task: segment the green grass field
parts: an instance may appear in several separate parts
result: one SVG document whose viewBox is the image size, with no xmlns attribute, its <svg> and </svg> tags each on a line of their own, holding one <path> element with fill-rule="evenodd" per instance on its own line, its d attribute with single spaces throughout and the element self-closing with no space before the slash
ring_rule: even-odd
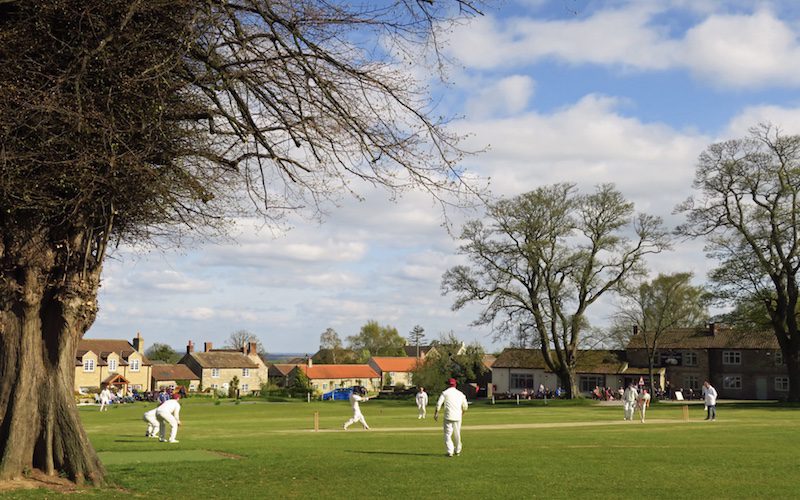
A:
<svg viewBox="0 0 800 500">
<path fill-rule="evenodd" d="M 459 499 L 486 498 L 797 498 L 800 494 L 800 412 L 797 408 L 765 404 L 720 404 L 717 422 L 705 422 L 702 405 L 691 406 L 689 422 L 683 422 L 681 407 L 668 404 L 652 405 L 646 423 L 622 421 L 622 408 L 560 402 L 548 406 L 474 403 L 465 418 L 463 432 L 464 449 L 461 457 L 445 458 L 441 427 L 432 420 L 432 408 L 426 421 L 417 420 L 413 402 L 370 401 L 361 407 L 372 430 L 364 432 L 357 423 L 345 432 L 340 427 L 351 414 L 346 402 L 285 403 L 251 402 L 214 404 L 202 399 L 184 401 L 178 445 L 145 438 L 141 414 L 154 405 L 141 404 L 117 406 L 102 414 L 94 407 L 80 408 L 87 431 L 107 468 L 113 488 L 81 491 L 79 495 L 117 498 L 161 495 L 166 498 L 448 498 Z M 7 492 L 6 496 L 18 498 L 52 498 L 54 493 L 43 490 Z M 320 413 L 320 432 L 312 432 L 314 411 Z"/>
</svg>

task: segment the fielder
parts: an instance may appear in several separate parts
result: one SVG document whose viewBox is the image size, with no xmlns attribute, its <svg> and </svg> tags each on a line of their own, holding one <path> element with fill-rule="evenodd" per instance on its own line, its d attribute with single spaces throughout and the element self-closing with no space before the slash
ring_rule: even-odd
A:
<svg viewBox="0 0 800 500">
<path fill-rule="evenodd" d="M 151 437 L 155 438 L 159 432 L 160 428 L 160 425 L 157 419 L 156 414 L 157 408 L 153 408 L 143 414 L 143 419 L 147 424 L 146 437 Z"/>
<path fill-rule="evenodd" d="M 444 406 L 443 430 L 447 456 L 459 455 L 462 451 L 461 430 L 461 423 L 463 412 L 467 411 L 468 407 L 466 396 L 456 388 L 457 380 L 450 378 L 449 383 L 450 387 L 442 392 L 437 402 L 436 408 L 434 416 L 434 420 L 438 421 L 439 411 Z"/>
<path fill-rule="evenodd" d="M 651 397 L 647 390 L 643 388 L 642 394 L 639 396 L 637 405 L 640 411 L 641 422 L 643 423 L 645 422 L 646 408 L 650 405 Z"/>
<path fill-rule="evenodd" d="M 359 403 L 361 401 L 365 402 L 370 399 L 366 396 L 366 390 L 363 386 L 359 388 L 354 388 L 353 392 L 349 395 L 349 400 L 353 410 L 353 417 L 344 423 L 343 427 L 346 431 L 349 426 L 356 422 L 360 422 L 366 431 L 370 429 L 364 418 L 364 417 L 360 410 Z"/>
<path fill-rule="evenodd" d="M 632 420 L 636 406 L 636 402 L 638 398 L 638 392 L 636 388 L 632 382 L 625 390 L 623 396 L 624 420 Z"/>
<path fill-rule="evenodd" d="M 424 387 L 420 387 L 418 392 L 415 397 L 418 410 L 418 419 L 422 419 L 426 418 L 426 407 L 428 403 L 428 394 L 424 391 Z"/>
<path fill-rule="evenodd" d="M 180 406 L 179 402 L 180 396 L 175 393 L 174 398 L 163 403 L 156 409 L 156 415 L 160 429 L 160 433 L 159 442 L 179 443 L 176 438 L 178 428 L 181 424 L 180 417 Z M 165 439 L 166 431 L 166 424 L 169 424 L 171 432 L 169 440 Z"/>
<path fill-rule="evenodd" d="M 111 400 L 112 394 L 107 386 L 99 393 L 100 405 L 100 412 L 109 410 L 107 407 Z"/>
</svg>

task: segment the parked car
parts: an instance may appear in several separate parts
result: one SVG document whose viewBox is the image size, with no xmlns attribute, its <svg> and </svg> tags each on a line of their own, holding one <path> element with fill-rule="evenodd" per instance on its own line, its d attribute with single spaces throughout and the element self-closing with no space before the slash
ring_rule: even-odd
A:
<svg viewBox="0 0 800 500">
<path fill-rule="evenodd" d="M 337 388 L 329 392 L 323 393 L 322 398 L 323 401 L 328 400 L 349 400 L 350 395 L 353 393 L 354 389 L 362 389 L 367 390 L 362 386 L 354 386 L 346 388 Z"/>
</svg>

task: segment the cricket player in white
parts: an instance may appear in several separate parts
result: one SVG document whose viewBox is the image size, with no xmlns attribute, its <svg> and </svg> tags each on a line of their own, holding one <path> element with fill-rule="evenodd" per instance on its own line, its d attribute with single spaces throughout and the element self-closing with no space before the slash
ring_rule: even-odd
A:
<svg viewBox="0 0 800 500">
<path fill-rule="evenodd" d="M 112 394 L 107 386 L 99 393 L 100 405 L 100 412 L 109 410 L 107 407 L 111 400 Z"/>
<path fill-rule="evenodd" d="M 157 408 L 154 408 L 144 413 L 143 418 L 144 421 L 147 422 L 147 428 L 145 436 L 148 437 L 157 437 L 158 432 L 159 434 L 160 425 L 157 419 L 156 414 Z"/>
<path fill-rule="evenodd" d="M 451 378 L 449 382 L 450 387 L 442 392 L 437 402 L 434 419 L 438 421 L 439 411 L 444 405 L 443 430 L 447 456 L 459 455 L 462 449 L 461 432 L 461 423 L 463 412 L 467 411 L 468 407 L 466 396 L 456 388 L 457 383 L 456 380 Z"/>
<path fill-rule="evenodd" d="M 156 415 L 160 428 L 160 442 L 178 443 L 176 437 L 178 428 L 181 424 L 180 419 L 180 406 L 179 402 L 180 396 L 175 393 L 174 398 L 163 403 L 156 409 Z M 166 430 L 166 424 L 170 425 L 171 432 L 168 442 L 165 438 Z"/>
<path fill-rule="evenodd" d="M 428 394 L 424 391 L 424 387 L 420 387 L 418 392 L 416 395 L 416 402 L 418 409 L 418 419 L 424 419 L 426 416 L 426 407 L 428 403 Z"/>
<path fill-rule="evenodd" d="M 369 400 L 369 398 L 365 396 L 367 391 L 362 387 L 360 388 L 354 388 L 353 392 L 350 395 L 349 400 L 353 410 L 353 417 L 346 422 L 343 426 L 344 430 L 347 430 L 349 426 L 356 422 L 360 422 L 363 426 L 365 430 L 369 430 L 369 427 L 365 420 L 363 415 L 360 410 L 359 402 L 363 401 L 365 402 Z M 356 393 L 360 391 L 360 395 Z"/>
<path fill-rule="evenodd" d="M 623 394 L 624 420 L 632 420 L 636 406 L 636 402 L 638 398 L 638 392 L 633 383 L 631 383 L 625 390 Z"/>
<path fill-rule="evenodd" d="M 639 396 L 637 405 L 640 411 L 641 422 L 645 422 L 646 411 L 651 401 L 651 397 L 647 390 L 643 389 L 642 393 Z"/>
</svg>

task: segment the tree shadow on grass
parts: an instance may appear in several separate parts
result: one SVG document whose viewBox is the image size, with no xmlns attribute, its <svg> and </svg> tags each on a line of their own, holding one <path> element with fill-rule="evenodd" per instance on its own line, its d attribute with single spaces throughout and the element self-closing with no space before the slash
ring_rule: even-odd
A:
<svg viewBox="0 0 800 500">
<path fill-rule="evenodd" d="M 415 456 L 439 456 L 443 454 L 437 453 L 429 453 L 409 452 L 387 451 L 376 451 L 354 450 L 344 450 L 345 452 L 352 453 L 364 454 L 387 455 L 392 455 Z"/>
</svg>

